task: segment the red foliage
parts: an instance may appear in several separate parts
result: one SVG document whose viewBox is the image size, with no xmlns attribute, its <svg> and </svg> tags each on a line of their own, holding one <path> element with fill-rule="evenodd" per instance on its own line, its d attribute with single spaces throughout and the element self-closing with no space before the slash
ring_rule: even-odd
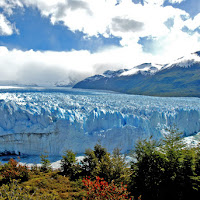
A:
<svg viewBox="0 0 200 200">
<path fill-rule="evenodd" d="M 19 164 L 16 160 L 12 159 L 10 159 L 7 165 L 6 163 L 2 168 L 0 172 L 0 173 L 2 177 L 3 182 L 8 182 L 13 179 L 18 179 L 22 181 L 28 180 L 30 170 L 26 167 L 28 166 L 23 166 Z"/>
<path fill-rule="evenodd" d="M 119 187 L 114 184 L 114 182 L 113 182 L 110 184 L 107 182 L 102 178 L 96 177 L 96 180 L 92 181 L 91 182 L 90 178 L 84 178 L 82 181 L 88 192 L 87 193 L 88 195 L 87 199 L 89 200 L 96 199 L 103 200 L 107 199 L 112 200 L 119 200 L 132 199 L 128 197 L 129 193 L 127 191 L 127 186 L 122 183 L 121 184 Z"/>
</svg>

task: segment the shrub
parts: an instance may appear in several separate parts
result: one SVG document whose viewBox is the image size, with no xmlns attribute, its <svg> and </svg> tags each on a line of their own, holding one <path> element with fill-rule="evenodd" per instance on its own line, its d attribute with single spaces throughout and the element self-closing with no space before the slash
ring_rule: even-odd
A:
<svg viewBox="0 0 200 200">
<path fill-rule="evenodd" d="M 112 200 L 117 200 L 132 199 L 128 197 L 129 195 L 129 193 L 127 191 L 126 185 L 121 184 L 119 187 L 114 184 L 114 182 L 113 180 L 110 184 L 107 182 L 102 178 L 96 177 L 96 180 L 92 181 L 91 182 L 90 178 L 84 178 L 83 181 L 82 181 L 87 190 L 87 198 L 85 199 L 91 200 L 96 199 L 103 200 L 107 199 Z"/>
<path fill-rule="evenodd" d="M 19 184 L 18 181 L 14 180 L 12 180 L 11 183 L 10 183 L 6 185 L 2 185 L 0 188 L 0 199 L 5 200 L 12 200 L 10 199 L 17 200 L 54 200 L 59 200 L 61 199 L 57 194 L 45 192 L 41 193 L 36 191 L 31 191 L 33 190 L 29 187 L 24 187 Z"/>
<path fill-rule="evenodd" d="M 12 159 L 10 159 L 8 163 L 2 166 L 1 171 L 0 169 L 0 173 L 2 177 L 2 182 L 5 183 L 9 182 L 14 179 L 22 181 L 24 181 L 28 180 L 29 176 L 29 174 L 30 170 L 26 167 L 28 166 L 23 166 L 19 164 L 16 160 Z"/>
</svg>

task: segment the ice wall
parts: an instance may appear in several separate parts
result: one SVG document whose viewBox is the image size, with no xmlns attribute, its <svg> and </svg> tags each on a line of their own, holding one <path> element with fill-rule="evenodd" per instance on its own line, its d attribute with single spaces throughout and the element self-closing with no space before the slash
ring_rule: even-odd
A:
<svg viewBox="0 0 200 200">
<path fill-rule="evenodd" d="M 133 149 L 134 144 L 137 139 L 152 136 L 157 139 L 161 137 L 166 128 L 174 125 L 187 136 L 194 134 L 200 131 L 200 98 L 169 98 L 151 97 L 95 92 L 88 95 L 84 95 L 73 93 L 69 94 L 65 93 L 30 92 L 32 93 L 4 93 L 0 94 L 0 152 L 9 151 L 19 152 L 22 154 L 39 155 L 47 151 L 49 155 L 62 155 L 64 150 L 71 149 L 78 153 L 83 153 L 86 148 L 92 148 L 99 140 L 110 152 L 116 147 L 121 148 L 123 152 Z"/>
</svg>

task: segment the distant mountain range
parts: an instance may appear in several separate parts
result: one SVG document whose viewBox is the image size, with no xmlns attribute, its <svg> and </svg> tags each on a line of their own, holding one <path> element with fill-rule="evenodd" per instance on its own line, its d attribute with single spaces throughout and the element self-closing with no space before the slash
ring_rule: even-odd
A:
<svg viewBox="0 0 200 200">
<path fill-rule="evenodd" d="M 199 51 L 180 58 L 171 63 L 163 65 L 149 63 L 145 63 L 141 65 L 135 67 L 131 69 L 123 69 L 116 71 L 106 71 L 102 74 L 93 76 L 85 79 L 81 81 L 74 85 L 74 88 L 94 89 L 109 90 L 124 93 L 139 95 L 159 96 L 190 97 L 200 97 L 200 51 Z"/>
</svg>

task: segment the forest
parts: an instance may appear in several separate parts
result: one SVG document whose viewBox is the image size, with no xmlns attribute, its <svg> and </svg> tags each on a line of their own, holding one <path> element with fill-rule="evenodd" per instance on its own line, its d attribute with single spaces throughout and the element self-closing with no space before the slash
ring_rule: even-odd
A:
<svg viewBox="0 0 200 200">
<path fill-rule="evenodd" d="M 9 199 L 45 199 L 49 200 L 70 199 L 108 199 L 163 200 L 186 200 L 200 197 L 200 145 L 194 146 L 189 146 L 184 143 L 181 138 L 182 135 L 175 130 L 171 130 L 169 134 L 165 135 L 160 141 L 156 141 L 151 138 L 143 140 L 139 140 L 136 144 L 134 148 L 129 154 L 134 160 L 127 162 L 125 155 L 121 154 L 120 149 L 116 148 L 111 154 L 99 143 L 95 145 L 94 149 L 86 149 L 84 158 L 79 163 L 76 159 L 76 154 L 72 150 L 68 150 L 63 153 L 60 169 L 53 170 L 47 155 L 41 155 L 41 166 L 34 165 L 31 168 L 25 165 L 20 165 L 18 161 L 10 159 L 8 163 L 0 166 L 0 199 L 6 200 Z"/>
</svg>

